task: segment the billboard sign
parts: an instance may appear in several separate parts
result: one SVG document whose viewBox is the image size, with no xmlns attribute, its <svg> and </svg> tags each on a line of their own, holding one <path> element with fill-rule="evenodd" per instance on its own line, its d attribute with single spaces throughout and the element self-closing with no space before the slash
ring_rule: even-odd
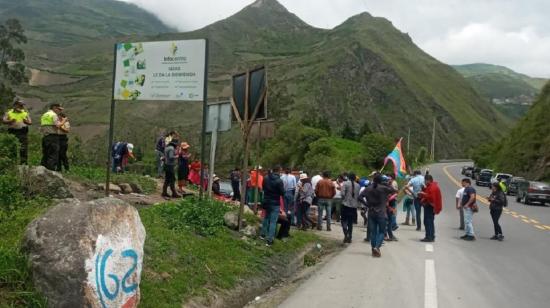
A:
<svg viewBox="0 0 550 308">
<path fill-rule="evenodd" d="M 252 121 L 257 120 L 267 119 L 267 94 L 265 92 L 267 88 L 267 84 L 266 71 L 265 66 L 249 71 L 249 77 L 247 81 L 247 74 L 243 73 L 233 76 L 232 80 L 233 90 L 233 100 L 235 103 L 241 121 L 245 119 L 245 105 L 248 103 L 248 120 Z M 257 115 L 253 119 L 253 113 L 258 104 L 260 104 Z M 246 100 L 246 92 L 247 82 L 248 84 L 248 102 Z"/>
<path fill-rule="evenodd" d="M 116 44 L 116 59 L 114 100 L 140 100 L 157 101 L 161 100 L 176 101 L 203 101 L 204 97 L 206 56 L 206 40 L 200 39 L 198 40 L 172 41 L 152 42 L 120 43 Z"/>
</svg>

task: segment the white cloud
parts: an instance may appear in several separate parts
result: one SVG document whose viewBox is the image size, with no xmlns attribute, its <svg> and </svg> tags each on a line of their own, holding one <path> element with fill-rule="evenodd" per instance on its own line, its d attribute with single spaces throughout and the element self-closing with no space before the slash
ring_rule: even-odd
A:
<svg viewBox="0 0 550 308">
<path fill-rule="evenodd" d="M 550 77 L 550 18 L 550 1 L 542 0 L 529 0 L 528 6 L 523 0 L 337 0 L 279 0 L 282 4 L 309 24 L 323 28 L 333 28 L 351 16 L 366 11 L 373 15 L 387 18 L 400 30 L 409 34 L 418 46 L 441 61 L 451 64 L 460 64 L 482 62 L 507 66 L 519 72 L 534 76 Z M 182 31 L 194 30 L 230 16 L 254 1 L 250 0 L 121 0 L 134 3 L 155 14 L 166 23 Z"/>
</svg>

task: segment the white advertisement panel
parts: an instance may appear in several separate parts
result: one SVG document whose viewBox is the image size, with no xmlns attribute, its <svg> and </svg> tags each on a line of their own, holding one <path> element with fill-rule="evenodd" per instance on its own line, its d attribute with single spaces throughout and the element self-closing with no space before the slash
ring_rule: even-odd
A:
<svg viewBox="0 0 550 308">
<path fill-rule="evenodd" d="M 160 100 L 181 101 L 203 101 L 206 58 L 206 40 L 186 40 L 184 41 L 144 42 L 132 43 L 119 43 L 116 47 L 116 62 L 114 100 L 143 100 L 156 101 Z"/>
</svg>

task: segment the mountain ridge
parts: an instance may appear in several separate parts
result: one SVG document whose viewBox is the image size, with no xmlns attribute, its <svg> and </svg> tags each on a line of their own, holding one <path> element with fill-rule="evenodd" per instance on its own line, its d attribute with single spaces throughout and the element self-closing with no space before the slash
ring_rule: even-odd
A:
<svg viewBox="0 0 550 308">
<path fill-rule="evenodd" d="M 397 30 L 388 19 L 364 13 L 352 17 L 332 30 L 317 29 L 308 25 L 286 9 L 282 10 L 274 0 L 256 2 L 230 17 L 195 31 L 119 38 L 125 41 L 165 40 L 210 38 L 210 97 L 227 97 L 231 94 L 230 75 L 261 64 L 268 66 L 270 114 L 276 120 L 294 119 L 308 123 L 327 122 L 338 135 L 346 122 L 356 131 L 366 123 L 374 130 L 395 137 L 405 135 L 410 127 L 413 131 L 412 146 L 417 149 L 430 143 L 432 120 L 437 119 L 436 153 L 441 157 L 451 157 L 471 146 L 465 141 L 482 142 L 500 137 L 509 124 L 505 118 L 475 92 L 462 76 L 450 67 L 440 62 L 420 49 L 407 34 Z M 27 88 L 30 94 L 47 99 L 55 96 L 51 93 L 59 90 L 59 96 L 67 98 L 68 111 L 80 112 L 83 125 L 107 123 L 108 117 L 100 112 L 103 105 L 97 98 L 108 99 L 109 93 L 113 38 L 96 42 L 92 45 L 75 45 L 67 50 L 75 54 L 70 63 L 50 63 L 52 71 L 90 77 L 73 85 Z M 137 129 L 161 130 L 161 124 L 150 120 L 149 116 L 160 116 L 165 107 L 174 108 L 175 104 L 158 105 L 142 103 L 139 108 L 122 109 L 118 112 L 119 122 L 117 133 L 127 138 L 140 138 L 140 146 L 151 147 L 150 142 L 135 134 Z M 192 114 L 185 114 L 184 107 L 178 107 L 163 119 L 164 123 L 192 132 L 189 138 L 197 141 L 197 123 Z M 238 142 L 237 133 L 232 131 L 232 143 Z M 178 112 L 184 112 L 177 121 L 174 115 Z M 277 6 L 274 13 L 268 8 L 272 5 Z M 200 112 L 198 106 L 192 105 L 192 110 Z"/>
</svg>

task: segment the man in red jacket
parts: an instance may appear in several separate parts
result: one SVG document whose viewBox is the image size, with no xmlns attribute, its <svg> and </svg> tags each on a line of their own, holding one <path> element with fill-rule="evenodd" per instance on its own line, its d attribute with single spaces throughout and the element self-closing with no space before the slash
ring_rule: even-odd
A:
<svg viewBox="0 0 550 308">
<path fill-rule="evenodd" d="M 442 197 L 440 189 L 437 183 L 438 182 L 434 182 L 433 177 L 429 174 L 425 176 L 425 188 L 418 194 L 421 198 L 421 202 L 424 208 L 424 216 L 425 234 L 425 238 L 420 241 L 425 242 L 435 242 L 435 229 L 434 222 L 435 216 L 441 212 L 442 208 Z"/>
</svg>

